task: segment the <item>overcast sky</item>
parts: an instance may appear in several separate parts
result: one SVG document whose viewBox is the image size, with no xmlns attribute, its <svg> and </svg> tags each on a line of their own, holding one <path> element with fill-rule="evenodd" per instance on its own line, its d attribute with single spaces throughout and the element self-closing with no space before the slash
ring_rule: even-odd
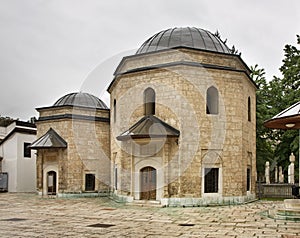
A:
<svg viewBox="0 0 300 238">
<path fill-rule="evenodd" d="M 300 0 L 253 0 L 249 1 L 233 0 L 220 1 L 212 0 L 110 0 L 106 1 L 98 0 L 0 0 L 0 115 L 16 118 L 27 121 L 31 116 L 39 116 L 34 108 L 49 106 L 62 96 L 68 93 L 76 91 L 87 91 L 99 97 L 108 102 L 105 91 L 122 56 L 132 54 L 143 42 L 156 33 L 167 28 L 188 26 L 202 28 L 215 33 L 217 29 L 230 48 L 233 44 L 242 54 L 243 60 L 250 66 L 257 64 L 265 69 L 270 80 L 273 75 L 280 76 L 278 69 L 282 64 L 284 44 L 291 44 L 296 45 L 296 34 L 300 34 Z"/>
</svg>

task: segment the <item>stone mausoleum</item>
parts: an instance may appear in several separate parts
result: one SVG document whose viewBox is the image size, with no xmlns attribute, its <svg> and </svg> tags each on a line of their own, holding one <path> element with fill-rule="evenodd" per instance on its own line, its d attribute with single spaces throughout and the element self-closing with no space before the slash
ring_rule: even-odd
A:
<svg viewBox="0 0 300 238">
<path fill-rule="evenodd" d="M 37 140 L 31 144 L 31 148 L 37 150 L 37 188 L 40 195 L 66 195 L 82 193 L 84 192 L 88 194 L 98 191 L 108 191 L 110 184 L 110 164 L 109 159 L 110 153 L 109 136 L 110 138 L 109 121 L 109 109 L 100 99 L 87 93 L 80 92 L 67 94 L 56 101 L 53 106 L 38 108 L 39 116 L 37 123 Z"/>
<path fill-rule="evenodd" d="M 41 115 L 37 121 L 38 139 L 32 144 L 32 148 L 37 150 L 37 184 L 40 194 L 56 194 L 62 196 L 73 194 L 106 194 L 122 201 L 133 202 L 155 201 L 161 205 L 180 206 L 215 204 L 234 204 L 243 203 L 255 198 L 256 165 L 255 117 L 256 101 L 255 94 L 256 86 L 250 77 L 250 70 L 238 54 L 233 53 L 218 36 L 206 30 L 192 27 L 166 29 L 154 35 L 144 42 L 134 55 L 124 57 L 116 69 L 113 80 L 107 89 L 110 94 L 110 110 L 98 97 L 82 92 L 69 94 L 61 98 L 52 106 L 37 109 Z"/>
</svg>

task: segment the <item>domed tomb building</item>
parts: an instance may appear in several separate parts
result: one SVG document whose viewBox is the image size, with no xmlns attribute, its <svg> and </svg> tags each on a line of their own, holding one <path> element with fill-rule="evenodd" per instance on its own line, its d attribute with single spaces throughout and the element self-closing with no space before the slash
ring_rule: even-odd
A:
<svg viewBox="0 0 300 238">
<path fill-rule="evenodd" d="M 151 201 L 166 206 L 198 206 L 210 204 L 237 204 L 246 202 L 255 198 L 256 166 L 256 138 L 255 96 L 256 86 L 250 77 L 250 70 L 240 57 L 229 49 L 223 41 L 209 31 L 198 28 L 184 27 L 164 30 L 147 39 L 134 55 L 127 56 L 122 59 L 114 74 L 114 78 L 108 88 L 110 95 L 110 110 L 98 97 L 82 92 L 68 94 L 59 99 L 53 106 L 38 108 L 39 116 L 37 123 L 37 139 L 30 147 L 37 150 L 37 187 L 40 194 L 56 194 L 60 196 L 67 196 L 71 194 L 96 195 L 105 191 L 119 200 L 127 202 L 146 202 Z"/>
<path fill-rule="evenodd" d="M 52 195 L 65 196 L 68 194 L 76 194 L 85 193 L 90 195 L 94 193 L 109 191 L 110 179 L 110 172 L 109 117 L 109 109 L 100 99 L 88 93 L 79 92 L 65 95 L 56 101 L 53 106 L 38 108 L 39 117 L 36 123 L 37 127 L 37 140 L 31 144 L 31 148 L 37 150 L 37 189 L 39 194 L 44 195 Z"/>
<path fill-rule="evenodd" d="M 184 27 L 164 30 L 151 37 L 137 50 L 136 54 L 124 57 L 118 66 L 108 90 L 111 96 L 110 142 L 111 144 L 110 155 L 112 167 L 111 185 L 113 194 L 120 199 L 129 202 L 154 200 L 164 205 L 194 205 L 242 203 L 255 198 L 256 164 L 256 142 L 255 138 L 256 120 L 255 114 L 256 104 L 255 92 L 257 87 L 250 77 L 250 71 L 239 55 L 233 53 L 220 38 L 206 30 L 198 28 Z"/>
</svg>

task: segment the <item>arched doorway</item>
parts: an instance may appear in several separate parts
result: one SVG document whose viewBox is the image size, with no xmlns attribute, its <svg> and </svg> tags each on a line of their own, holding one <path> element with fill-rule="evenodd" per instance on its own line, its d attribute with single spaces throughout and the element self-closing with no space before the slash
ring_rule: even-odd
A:
<svg viewBox="0 0 300 238">
<path fill-rule="evenodd" d="M 50 195 L 56 195 L 56 186 L 57 176 L 55 171 L 49 171 L 47 174 L 47 194 Z"/>
<path fill-rule="evenodd" d="M 156 200 L 156 180 L 157 175 L 156 171 L 157 170 L 152 167 L 145 167 L 140 170 L 141 191 L 140 198 L 142 200 Z"/>
</svg>

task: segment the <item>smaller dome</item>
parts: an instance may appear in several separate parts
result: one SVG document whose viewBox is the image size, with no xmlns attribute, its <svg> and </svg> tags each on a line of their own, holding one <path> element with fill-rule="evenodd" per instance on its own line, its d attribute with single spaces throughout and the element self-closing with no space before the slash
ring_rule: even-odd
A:
<svg viewBox="0 0 300 238">
<path fill-rule="evenodd" d="M 64 96 L 57 100 L 53 105 L 54 106 L 76 106 L 93 108 L 100 109 L 108 109 L 108 108 L 104 102 L 97 97 L 88 93 L 78 92 L 74 92 L 76 93 L 71 93 Z"/>
</svg>

